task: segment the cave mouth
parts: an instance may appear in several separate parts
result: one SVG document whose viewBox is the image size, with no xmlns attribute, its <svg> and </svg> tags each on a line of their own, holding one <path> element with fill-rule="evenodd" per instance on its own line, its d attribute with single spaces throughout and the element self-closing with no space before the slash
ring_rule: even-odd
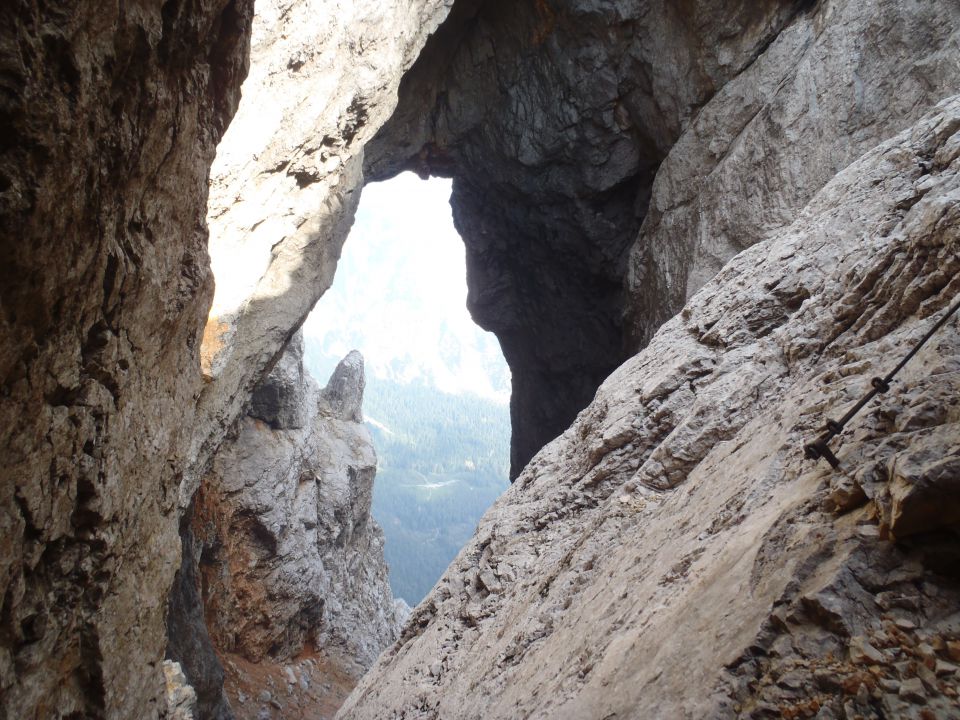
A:
<svg viewBox="0 0 960 720">
<path fill-rule="evenodd" d="M 453 222 L 450 204 L 451 180 L 438 178 L 422 179 L 409 172 L 364 187 L 353 227 L 345 244 L 332 285 L 304 323 L 304 367 L 323 385 L 338 362 L 352 350 L 359 350 L 365 361 L 364 419 L 379 458 L 371 512 L 385 533 L 384 551 L 394 595 L 414 607 L 426 595 L 474 531 L 481 516 L 508 485 L 511 428 L 509 407 L 511 376 L 496 336 L 479 328 L 468 313 L 465 249 Z"/>
</svg>

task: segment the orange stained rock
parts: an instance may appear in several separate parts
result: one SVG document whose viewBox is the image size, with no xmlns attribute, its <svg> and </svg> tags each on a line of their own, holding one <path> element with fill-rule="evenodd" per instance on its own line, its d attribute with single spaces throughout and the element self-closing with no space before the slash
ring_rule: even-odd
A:
<svg viewBox="0 0 960 720">
<path fill-rule="evenodd" d="M 208 319 L 204 329 L 200 350 L 201 370 L 204 381 L 210 381 L 213 377 L 212 364 L 216 358 L 226 346 L 225 338 L 229 328 L 229 324 L 220 320 L 215 316 L 211 315 Z"/>
</svg>

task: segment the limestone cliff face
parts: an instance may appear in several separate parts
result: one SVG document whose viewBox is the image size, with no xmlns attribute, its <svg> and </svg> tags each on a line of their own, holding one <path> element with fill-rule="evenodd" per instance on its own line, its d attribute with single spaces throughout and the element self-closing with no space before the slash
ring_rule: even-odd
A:
<svg viewBox="0 0 960 720">
<path fill-rule="evenodd" d="M 209 213 L 210 251 L 218 286 L 204 337 L 203 360 L 207 382 L 199 402 L 200 418 L 191 455 L 195 460 L 184 481 L 182 500 L 185 507 L 224 433 L 241 414 L 252 391 L 332 281 L 341 248 L 352 222 L 363 180 L 361 169 L 364 145 L 390 115 L 396 103 L 396 89 L 402 75 L 416 57 L 430 33 L 448 12 L 452 0 L 330 2 L 326 0 L 263 0 L 258 3 L 253 32 L 250 73 L 236 117 L 218 149 L 211 180 Z"/>
<path fill-rule="evenodd" d="M 383 557 L 383 533 L 370 516 L 376 460 L 371 438 L 362 422 L 363 358 L 354 351 L 339 364 L 325 389 L 320 389 L 302 367 L 302 337 L 297 334 L 269 376 L 256 387 L 249 411 L 222 444 L 193 501 L 189 531 L 184 534 L 184 543 L 192 548 L 194 566 L 184 570 L 182 580 L 195 586 L 176 593 L 171 610 L 171 650 L 198 691 L 202 717 L 217 717 L 226 703 L 219 692 L 224 678 L 212 651 L 226 662 L 230 705 L 236 718 L 259 717 L 278 708 L 257 699 L 263 690 L 277 692 L 263 681 L 272 672 L 316 656 L 356 679 L 397 636 L 399 623 Z M 320 698 L 295 681 L 291 691 L 278 694 L 287 718 L 296 711 L 319 710 Z M 209 634 L 209 645 L 190 639 L 195 634 Z"/>
<path fill-rule="evenodd" d="M 737 256 L 654 335 L 648 347 L 612 373 L 570 429 L 540 452 L 482 521 L 477 534 L 413 615 L 400 641 L 385 654 L 343 707 L 342 718 L 481 718 L 562 717 L 579 718 L 828 717 L 950 717 L 958 711 L 960 635 L 956 479 L 960 453 L 960 335 L 956 318 L 907 365 L 890 392 L 868 406 L 836 444 L 840 470 L 804 459 L 802 448 L 828 417 L 837 417 L 907 352 L 960 293 L 960 98 L 955 96 L 842 171 L 810 200 L 792 224 Z"/>
<path fill-rule="evenodd" d="M 455 176 L 454 215 L 467 243 L 472 311 L 499 335 L 515 376 L 513 472 L 588 405 L 574 425 L 532 462 L 349 704 L 343 716 L 512 717 L 532 714 L 609 717 L 807 713 L 912 715 L 921 701 L 936 715 L 954 711 L 957 696 L 956 493 L 958 354 L 955 323 L 917 357 L 889 396 L 859 419 L 840 448 L 841 472 L 803 463 L 798 446 L 917 338 L 957 291 L 958 101 L 928 109 L 959 88 L 957 2 L 740 0 L 369 1 L 263 0 L 253 30 L 250 0 L 35 3 L 13 0 L 0 8 L 0 434 L 7 481 L 0 485 L 0 717 L 157 717 L 165 685 L 174 715 L 228 716 L 212 641 L 251 657 L 300 657 L 318 642 L 369 661 L 393 622 L 378 564 L 378 533 L 365 521 L 372 463 L 349 392 L 325 402 L 284 347 L 330 280 L 363 181 L 410 168 Z M 213 157 L 238 102 L 252 32 L 254 65 L 237 121 Z M 250 478 L 248 446 L 277 485 L 269 494 Z M 287 686 L 309 685 L 308 658 L 289 671 Z M 214 298 L 204 219 L 220 283 Z M 184 663 L 163 662 L 169 597 L 170 652 Z M 203 613 L 203 590 L 227 619 Z M 333 385 L 357 383 L 346 368 Z"/>
<path fill-rule="evenodd" d="M 203 548 L 200 564 L 208 629 L 218 650 L 240 654 L 252 661 L 290 659 L 309 645 L 368 667 L 383 648 L 395 638 L 394 606 L 382 553 L 382 532 L 369 515 L 377 463 L 372 442 L 359 414 L 363 388 L 363 362 L 359 353 L 351 353 L 339 366 L 323 392 L 309 376 L 305 376 L 301 427 L 282 425 L 273 429 L 251 414 L 241 420 L 233 436 L 222 447 L 195 500 L 193 531 Z M 285 379 L 276 370 L 261 384 L 261 390 Z"/>
<path fill-rule="evenodd" d="M 246 67 L 252 2 L 245 0 L 115 3 L 87 1 L 39 4 L 14 0 L 0 5 L 0 455 L 4 459 L 0 498 L 0 717 L 156 718 L 163 684 L 165 597 L 179 563 L 177 494 L 191 440 L 192 408 L 200 390 L 199 341 L 212 292 L 204 222 L 208 171 L 217 143 L 235 108 Z"/>
<path fill-rule="evenodd" d="M 466 2 L 457 5 L 401 84 L 398 111 L 366 150 L 367 176 L 380 179 L 403 169 L 454 176 L 454 218 L 467 246 L 470 310 L 479 324 L 497 334 L 512 372 L 512 474 L 516 475 L 537 450 L 568 427 L 602 381 L 737 252 L 790 222 L 815 192 L 856 157 L 904 127 L 957 87 L 957 3 L 740 1 L 703 2 L 561 0 Z"/>
<path fill-rule="evenodd" d="M 658 171 L 645 221 L 629 255 L 626 333 L 628 350 L 635 351 L 736 253 L 794 221 L 807 202 L 837 173 L 869 149 L 914 122 L 931 105 L 960 90 L 960 5 L 953 3 L 916 4 L 889 0 L 858 2 L 818 2 L 813 11 L 798 15 L 751 65 L 720 89 L 683 131 Z"/>
</svg>

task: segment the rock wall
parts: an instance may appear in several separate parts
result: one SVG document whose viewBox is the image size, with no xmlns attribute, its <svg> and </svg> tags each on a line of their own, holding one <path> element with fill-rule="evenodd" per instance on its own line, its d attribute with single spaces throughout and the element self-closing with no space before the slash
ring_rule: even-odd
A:
<svg viewBox="0 0 960 720">
<path fill-rule="evenodd" d="M 924 110 L 957 89 L 957 5 L 874 0 L 862 4 L 825 1 L 703 2 L 555 0 L 521 3 L 460 1 L 401 84 L 399 109 L 366 150 L 366 175 L 377 180 L 405 169 L 454 177 L 453 214 L 467 247 L 470 309 L 478 324 L 497 334 L 512 372 L 513 477 L 540 447 L 566 429 L 609 373 L 634 352 L 737 252 L 789 223 L 818 189 L 863 152 L 913 122 Z"/>
<path fill-rule="evenodd" d="M 177 494 L 191 439 L 192 411 L 200 386 L 199 339 L 213 290 L 207 254 L 205 223 L 208 171 L 218 141 L 235 109 L 246 68 L 252 3 L 248 0 L 105 3 L 89 1 L 36 3 L 14 0 L 0 5 L 0 445 L 4 468 L 0 499 L 0 718 L 156 717 L 164 690 L 165 598 L 179 563 Z"/>
<path fill-rule="evenodd" d="M 844 170 L 811 199 L 793 224 L 738 255 L 636 354 L 609 377 L 570 429 L 540 452 L 481 522 L 478 532 L 409 621 L 401 640 L 382 656 L 341 710 L 340 718 L 697 717 L 950 717 L 958 711 L 960 525 L 954 495 L 960 451 L 960 336 L 956 317 L 906 366 L 889 393 L 870 404 L 835 443 L 840 469 L 804 459 L 803 447 L 830 417 L 838 417 L 903 356 L 960 293 L 960 97 L 954 97 Z"/>
<path fill-rule="evenodd" d="M 367 149 L 366 175 L 377 180 L 405 169 L 454 177 L 453 216 L 467 248 L 469 308 L 479 325 L 497 334 L 512 373 L 512 476 L 516 476 L 536 451 L 567 428 L 604 379 L 624 358 L 622 347 L 623 283 L 628 252 L 643 219 L 655 170 L 697 109 L 724 83 L 747 66 L 802 5 L 791 1 L 751 3 L 551 0 L 523 3 L 499 1 L 459 3 L 401 83 L 399 109 Z"/>
<path fill-rule="evenodd" d="M 658 713 L 798 712 L 800 702 L 904 715 L 921 698 L 938 713 L 957 696 L 948 656 L 956 650 L 954 569 L 955 335 L 946 334 L 923 353 L 895 392 L 853 432 L 840 475 L 802 465 L 795 446 L 877 366 L 904 349 L 956 289 L 956 102 L 836 174 L 959 88 L 956 2 L 541 0 L 531 3 L 460 0 L 403 83 L 399 80 L 453 5 L 451 0 L 328 3 L 321 0 L 263 0 L 253 30 L 250 0 L 29 3 L 13 0 L 0 9 L 0 443 L 10 481 L 0 488 L 0 717 L 157 717 L 165 690 L 178 712 L 227 713 L 189 569 L 202 569 L 220 517 L 237 521 L 265 579 L 300 593 L 285 565 L 312 566 L 300 539 L 282 563 L 256 554 L 291 537 L 260 491 L 242 492 L 244 512 L 221 512 L 229 499 L 204 491 L 182 563 L 177 530 L 202 478 L 241 451 L 216 452 L 230 430 L 273 438 L 289 432 L 311 448 L 309 397 L 282 351 L 330 280 L 364 178 L 383 178 L 404 168 L 455 176 L 455 217 L 467 243 L 472 311 L 499 336 L 516 379 L 514 473 L 590 401 L 598 385 L 731 256 L 755 242 L 603 386 L 575 426 L 533 462 L 412 622 L 403 641 L 350 703 L 354 711 L 512 715 L 534 710 L 630 712 L 655 697 Z M 308 642 L 316 607 L 262 595 L 246 598 L 253 651 L 291 653 Z M 163 660 L 165 600 L 178 568 L 183 644 L 172 652 L 209 666 L 209 682 L 186 689 L 175 663 Z M 376 534 L 361 527 L 365 459 L 358 457 L 354 484 L 333 484 L 342 516 L 315 515 L 376 554 Z M 207 214 L 208 170 L 237 103 L 252 32 L 253 69 L 237 121 L 219 147 Z M 328 416 L 330 443 L 352 442 L 349 404 Z M 225 598 L 247 569 L 203 578 Z M 378 633 L 392 613 L 379 597 L 371 600 Z M 243 417 L 259 382 L 276 365 L 278 374 L 253 399 L 254 418 Z M 220 284 L 214 298 L 204 217 Z M 348 610 L 327 644 L 357 625 Z M 872 680 L 844 660 L 870 659 Z M 208 617 L 218 643 L 234 641 Z"/>
<path fill-rule="evenodd" d="M 270 375 L 257 388 L 251 408 L 220 449 L 194 500 L 189 537 L 194 538 L 198 597 L 191 607 L 201 607 L 214 649 L 232 671 L 229 684 L 233 711 L 241 719 L 283 709 L 282 717 L 290 717 L 295 704 L 302 713 L 317 701 L 295 682 L 291 692 L 271 692 L 283 708 L 256 700 L 264 689 L 259 676 L 269 674 L 269 666 L 297 665 L 308 657 L 321 658 L 356 679 L 397 636 L 399 624 L 384 562 L 382 532 L 370 515 L 376 460 L 371 437 L 362 422 L 363 359 L 354 351 L 341 362 L 322 391 L 302 367 L 302 338 L 298 333 Z M 194 666 L 197 650 L 185 647 L 186 655 L 176 655 L 194 686 L 217 686 L 217 668 Z M 171 627 L 171 648 L 182 643 L 180 628 Z M 214 717 L 217 700 L 208 704 L 202 717 Z M 237 703 L 241 691 L 250 702 Z M 300 378 L 298 388 L 290 379 Z"/>
<path fill-rule="evenodd" d="M 668 319 L 736 253 L 794 221 L 803 207 L 833 176 L 873 146 L 906 127 L 939 100 L 960 90 L 960 6 L 956 3 L 919 4 L 889 0 L 870 0 L 859 3 L 819 1 L 814 11 L 798 15 L 756 61 L 724 86 L 688 125 L 664 161 L 654 183 L 649 211 L 631 253 L 628 273 L 627 346 L 632 352 L 643 346 L 664 320 Z"/>
<path fill-rule="evenodd" d="M 332 281 L 340 251 L 352 222 L 364 178 L 361 170 L 364 145 L 390 115 L 396 103 L 396 86 L 430 34 L 447 12 L 453 0 L 399 0 L 332 3 L 325 0 L 263 0 L 258 2 L 253 32 L 250 73 L 236 117 L 218 150 L 211 181 L 209 215 L 211 259 L 218 285 L 203 340 L 203 368 L 207 381 L 199 402 L 200 417 L 191 454 L 194 460 L 183 485 L 182 504 L 186 506 L 225 432 L 242 413 L 252 391 Z"/>
</svg>

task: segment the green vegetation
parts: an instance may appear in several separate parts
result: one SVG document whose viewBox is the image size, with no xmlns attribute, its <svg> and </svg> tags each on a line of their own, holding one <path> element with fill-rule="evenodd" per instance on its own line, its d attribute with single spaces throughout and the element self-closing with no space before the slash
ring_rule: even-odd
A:
<svg viewBox="0 0 960 720">
<path fill-rule="evenodd" d="M 508 408 L 477 397 L 448 395 L 424 386 L 369 379 L 365 396 L 365 412 L 380 462 L 374 491 L 373 514 L 386 534 L 385 552 L 393 593 L 413 605 L 419 603 L 473 533 L 481 516 L 508 486 L 509 416 Z"/>
<path fill-rule="evenodd" d="M 390 570 L 390 580 L 394 595 L 415 606 L 429 591 L 472 534 L 481 516 L 508 486 L 510 420 L 508 407 L 476 396 L 446 394 L 421 384 L 403 384 L 368 376 L 364 402 L 364 414 L 372 434 L 378 458 L 378 473 L 374 489 L 373 514 L 386 535 L 385 554 Z M 333 366 L 308 351 L 306 362 L 314 377 L 327 379 Z"/>
</svg>

